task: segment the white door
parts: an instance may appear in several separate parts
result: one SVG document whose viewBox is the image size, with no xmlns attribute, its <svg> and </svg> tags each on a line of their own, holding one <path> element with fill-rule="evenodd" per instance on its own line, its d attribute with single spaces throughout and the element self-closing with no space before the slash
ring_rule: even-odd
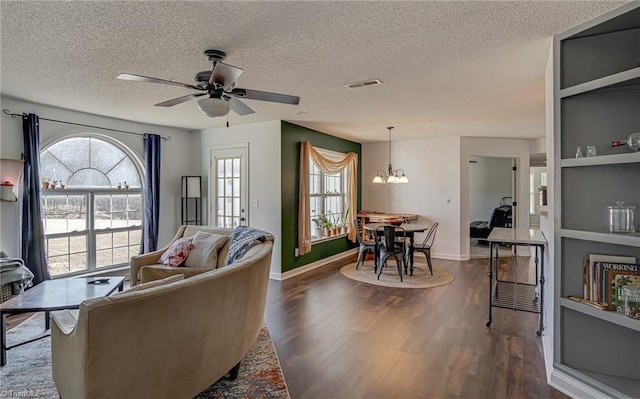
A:
<svg viewBox="0 0 640 399">
<path fill-rule="evenodd" d="M 247 202 L 248 198 L 248 143 L 213 148 L 210 152 L 210 179 L 209 183 L 211 200 L 209 206 L 209 225 L 227 228 L 232 228 L 249 225 L 249 219 Z"/>
</svg>

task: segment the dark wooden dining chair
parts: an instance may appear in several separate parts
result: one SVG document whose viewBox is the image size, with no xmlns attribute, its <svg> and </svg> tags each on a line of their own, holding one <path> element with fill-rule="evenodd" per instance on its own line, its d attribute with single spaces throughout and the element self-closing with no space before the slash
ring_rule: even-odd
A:
<svg viewBox="0 0 640 399">
<path fill-rule="evenodd" d="M 407 250 L 406 240 L 407 234 L 404 228 L 391 225 L 383 225 L 376 228 L 375 235 L 381 239 L 381 244 L 379 248 L 378 273 L 377 278 L 379 279 L 383 269 L 386 265 L 387 259 L 392 256 L 395 258 L 401 282 L 403 281 L 403 269 L 405 254 Z M 400 241 L 396 239 L 400 237 Z"/>
<path fill-rule="evenodd" d="M 361 261 L 364 266 L 364 262 L 366 259 L 366 253 L 370 252 L 374 254 L 374 272 L 376 272 L 377 261 L 376 246 L 375 241 L 365 241 L 361 234 L 362 228 L 360 219 L 353 219 L 353 224 L 355 228 L 356 234 L 356 238 L 359 245 L 358 257 L 356 267 L 357 270 Z"/>
<path fill-rule="evenodd" d="M 435 222 L 431 227 L 426 236 L 422 244 L 415 244 L 413 249 L 414 253 L 417 251 L 422 253 L 425 255 L 426 259 L 431 275 L 433 276 L 433 271 L 432 264 L 431 255 L 430 251 L 432 246 L 435 239 L 436 231 L 438 227 L 439 223 Z M 407 258 L 409 255 L 407 251 Z"/>
</svg>

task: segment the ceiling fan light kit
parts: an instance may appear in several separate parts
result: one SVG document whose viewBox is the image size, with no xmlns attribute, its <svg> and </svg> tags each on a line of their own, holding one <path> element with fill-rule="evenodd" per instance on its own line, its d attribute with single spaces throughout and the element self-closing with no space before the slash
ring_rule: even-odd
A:
<svg viewBox="0 0 640 399">
<path fill-rule="evenodd" d="M 220 62 L 226 58 L 226 54 L 219 50 L 207 50 L 203 53 L 213 64 L 213 71 L 205 71 L 197 73 L 195 77 L 195 85 L 168 80 L 125 73 L 121 73 L 117 79 L 152 83 L 156 83 L 179 86 L 198 91 L 194 93 L 156 104 L 154 106 L 171 107 L 200 97 L 208 96 L 197 101 L 198 107 L 205 115 L 214 118 L 226 116 L 230 109 L 242 117 L 256 112 L 239 99 L 246 99 L 279 103 L 285 104 L 298 105 L 300 98 L 296 96 L 239 88 L 235 88 L 236 81 L 244 71 L 240 68 Z"/>
<path fill-rule="evenodd" d="M 198 107 L 202 113 L 212 118 L 218 118 L 227 115 L 229 111 L 229 107 L 228 102 L 222 99 L 210 98 L 204 98 L 197 101 Z"/>
<path fill-rule="evenodd" d="M 408 183 L 409 181 L 403 169 L 393 169 L 391 161 L 391 130 L 395 127 L 386 127 L 389 131 L 389 154 L 388 171 L 386 175 L 384 170 L 378 169 L 372 183 L 377 184 L 387 184 Z"/>
</svg>

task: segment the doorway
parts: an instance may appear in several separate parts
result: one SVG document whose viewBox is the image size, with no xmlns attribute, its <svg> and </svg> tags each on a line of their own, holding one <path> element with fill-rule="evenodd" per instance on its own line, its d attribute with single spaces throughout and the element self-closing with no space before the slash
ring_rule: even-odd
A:
<svg viewBox="0 0 640 399">
<path fill-rule="evenodd" d="M 469 156 L 469 196 L 468 200 L 469 218 L 470 249 L 469 253 L 471 258 L 488 258 L 490 253 L 486 238 L 490 232 L 492 227 L 515 227 L 517 221 L 516 214 L 517 200 L 516 196 L 517 178 L 517 159 L 508 157 Z M 500 247 L 500 256 L 511 255 L 513 250 L 509 247 Z"/>
<path fill-rule="evenodd" d="M 216 147 L 210 151 L 210 164 L 209 183 L 211 200 L 209 206 L 209 225 L 227 228 L 235 228 L 239 226 L 249 226 L 248 203 L 248 143 L 230 146 Z"/>
</svg>

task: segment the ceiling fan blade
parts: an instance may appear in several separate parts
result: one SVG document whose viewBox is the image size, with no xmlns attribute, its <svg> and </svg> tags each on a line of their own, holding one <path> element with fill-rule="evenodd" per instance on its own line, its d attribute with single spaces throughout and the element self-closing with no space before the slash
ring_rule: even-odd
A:
<svg viewBox="0 0 640 399">
<path fill-rule="evenodd" d="M 233 85 L 239 77 L 244 71 L 240 68 L 220 62 L 217 62 L 214 68 L 208 83 L 212 84 L 216 83 L 222 86 L 223 88 L 228 89 L 233 86 Z"/>
<path fill-rule="evenodd" d="M 243 102 L 237 98 L 235 97 L 231 97 L 229 101 L 232 109 L 235 113 L 241 116 L 243 116 L 255 113 L 255 111 Z"/>
<path fill-rule="evenodd" d="M 195 98 L 209 94 L 207 93 L 193 93 L 195 94 L 191 94 L 165 101 L 154 105 L 154 106 L 165 107 L 169 107 L 183 103 Z"/>
<path fill-rule="evenodd" d="M 200 87 L 193 85 L 185 83 L 177 82 L 172 80 L 168 80 L 138 75 L 125 73 L 120 73 L 117 78 L 123 80 L 137 81 L 141 82 L 156 83 L 165 84 L 183 87 L 199 90 L 207 90 Z"/>
<path fill-rule="evenodd" d="M 300 98 L 296 96 L 261 91 L 248 89 L 236 88 L 231 90 L 230 94 L 240 98 L 256 100 L 274 102 L 295 105 L 299 104 Z"/>
</svg>

